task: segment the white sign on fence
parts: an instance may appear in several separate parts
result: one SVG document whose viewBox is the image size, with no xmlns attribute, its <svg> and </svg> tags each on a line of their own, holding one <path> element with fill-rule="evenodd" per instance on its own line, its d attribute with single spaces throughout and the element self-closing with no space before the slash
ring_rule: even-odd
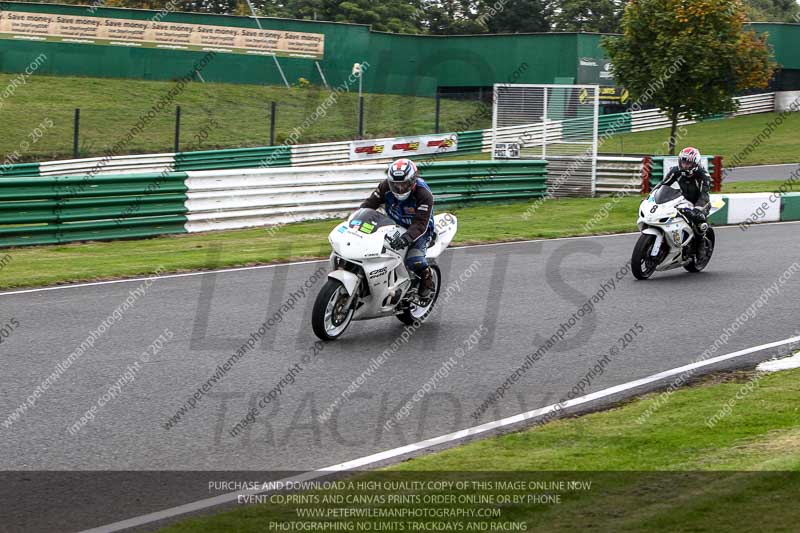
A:
<svg viewBox="0 0 800 533">
<path fill-rule="evenodd" d="M 354 141 L 350 142 L 350 161 L 360 160 L 396 158 L 425 154 L 432 154 L 458 151 L 458 146 L 456 133 L 446 135 L 431 135 L 407 138 Z"/>
<path fill-rule="evenodd" d="M 520 159 L 520 143 L 497 143 L 494 148 L 494 159 Z"/>
</svg>

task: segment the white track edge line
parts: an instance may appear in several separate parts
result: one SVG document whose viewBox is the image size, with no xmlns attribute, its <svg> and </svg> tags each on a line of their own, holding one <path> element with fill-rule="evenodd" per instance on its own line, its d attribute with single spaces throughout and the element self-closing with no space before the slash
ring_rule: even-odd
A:
<svg viewBox="0 0 800 533">
<path fill-rule="evenodd" d="M 286 482 L 308 481 L 338 472 L 342 472 L 368 466 L 424 449 L 462 439 L 506 426 L 512 425 L 562 409 L 583 404 L 623 392 L 692 370 L 768 349 L 800 341 L 800 335 L 790 338 L 749 348 L 688 364 L 619 385 L 614 386 L 567 401 L 562 404 L 554 404 L 483 424 L 367 456 L 275 481 Z M 143 525 L 215 506 L 237 501 L 239 495 L 254 495 L 270 491 L 255 490 L 228 493 L 101 526 L 81 533 L 109 533 Z"/>
<path fill-rule="evenodd" d="M 276 263 L 246 267 L 234 267 L 222 269 L 159 275 L 161 276 L 150 276 L 93 282 L 68 284 L 62 285 L 0 292 L 0 297 L 21 294 L 95 286 L 122 283 L 140 282 L 152 279 L 161 279 L 176 278 L 243 271 L 327 262 L 327 258 L 303 261 L 280 263 Z M 569 240 L 620 237 L 638 234 L 639 232 L 620 233 L 536 239 L 455 246 L 447 248 L 453 250 L 472 248 L 513 245 Z M 800 224 L 800 221 L 776 221 L 757 224 L 757 227 L 780 224 Z M 738 225 L 727 225 L 715 227 L 719 230 L 738 227 Z"/>
</svg>

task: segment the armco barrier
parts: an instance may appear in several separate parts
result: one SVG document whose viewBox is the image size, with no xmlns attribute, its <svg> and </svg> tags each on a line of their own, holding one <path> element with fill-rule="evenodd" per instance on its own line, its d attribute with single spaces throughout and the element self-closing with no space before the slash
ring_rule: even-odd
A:
<svg viewBox="0 0 800 533">
<path fill-rule="evenodd" d="M 372 165 L 332 166 L 277 169 L 206 171 L 187 171 L 187 232 L 193 232 L 262 226 L 341 216 L 358 207 L 385 175 L 385 164 Z M 544 196 L 546 189 L 546 161 L 459 161 L 424 165 L 420 171 L 436 196 L 438 206 L 474 202 L 498 202 Z"/>
<path fill-rule="evenodd" d="M 596 170 L 596 194 L 634 193 L 640 190 L 642 177 L 643 163 L 643 157 L 627 157 L 598 155 Z"/>
<path fill-rule="evenodd" d="M 60 176 L 103 175 L 157 173 L 174 170 L 174 154 L 169 153 L 163 154 L 143 154 L 113 157 L 107 156 L 95 158 L 44 162 L 39 165 L 39 175 L 46 176 Z"/>
<path fill-rule="evenodd" d="M 292 162 L 291 147 L 281 145 L 280 146 L 191 152 L 183 152 L 174 154 L 174 170 L 179 171 L 224 169 L 241 168 L 265 168 L 291 166 Z"/>
<path fill-rule="evenodd" d="M 186 173 L 161 173 L 157 174 L 63 177 L 8 178 L 0 180 L 0 246 L 13 246 L 60 243 L 83 240 L 100 240 L 130 237 L 143 237 L 169 233 L 185 233 Z"/>
<path fill-rule="evenodd" d="M 197 170 L 129 175 L 7 178 L 0 181 L 0 247 L 60 243 L 83 240 L 101 240 L 272 225 L 343 215 L 360 205 L 385 175 L 385 164 L 262 169 Z M 424 165 L 421 171 L 442 206 L 473 202 L 494 202 L 541 197 L 546 191 L 546 161 L 459 161 Z"/>
</svg>

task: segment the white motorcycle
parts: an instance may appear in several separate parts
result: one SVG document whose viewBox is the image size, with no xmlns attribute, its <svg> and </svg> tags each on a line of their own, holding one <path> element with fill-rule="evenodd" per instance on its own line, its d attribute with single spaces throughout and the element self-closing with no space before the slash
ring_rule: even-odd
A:
<svg viewBox="0 0 800 533">
<path fill-rule="evenodd" d="M 697 244 L 695 234 L 689 221 L 681 211 L 682 208 L 692 207 L 692 204 L 685 199 L 677 183 L 671 186 L 659 185 L 640 205 L 637 224 L 641 234 L 635 246 L 631 260 L 631 268 L 635 277 L 640 280 L 648 279 L 656 271 L 663 271 L 681 267 L 690 272 L 701 272 L 708 264 L 715 248 L 715 234 L 713 228 L 709 227 L 703 238 L 704 253 L 702 259 L 697 258 Z M 717 211 L 725 204 L 720 200 L 716 203 L 712 202 L 710 215 Z"/>
<path fill-rule="evenodd" d="M 334 251 L 330 257 L 331 271 L 315 302 L 312 314 L 312 329 L 321 340 L 334 340 L 341 336 L 353 320 L 364 320 L 394 315 L 405 324 L 424 321 L 430 314 L 438 298 L 441 285 L 441 273 L 434 261 L 449 245 L 457 231 L 457 218 L 449 213 L 434 216 L 435 235 L 427 250 L 426 257 L 432 269 L 434 288 L 430 296 L 424 299 L 417 294 L 421 279 L 405 267 L 405 250 L 395 250 L 390 246 L 391 239 L 402 230 L 392 219 L 377 210 L 360 209 L 346 221 L 336 226 L 328 237 Z"/>
</svg>

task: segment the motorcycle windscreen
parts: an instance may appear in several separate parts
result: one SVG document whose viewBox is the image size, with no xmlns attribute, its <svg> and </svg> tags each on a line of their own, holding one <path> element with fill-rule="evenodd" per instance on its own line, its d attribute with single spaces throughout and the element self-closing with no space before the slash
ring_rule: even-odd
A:
<svg viewBox="0 0 800 533">
<path fill-rule="evenodd" d="M 368 227 L 378 228 L 391 225 L 397 225 L 394 221 L 386 215 L 376 210 L 366 208 L 362 208 L 357 211 L 350 217 L 350 226 L 358 225 L 359 227 L 365 223 L 369 225 Z"/>
<path fill-rule="evenodd" d="M 674 200 L 678 198 L 682 197 L 682 193 L 680 189 L 678 189 L 666 186 L 661 186 L 655 191 L 653 199 L 656 204 L 664 204 Z"/>
</svg>

